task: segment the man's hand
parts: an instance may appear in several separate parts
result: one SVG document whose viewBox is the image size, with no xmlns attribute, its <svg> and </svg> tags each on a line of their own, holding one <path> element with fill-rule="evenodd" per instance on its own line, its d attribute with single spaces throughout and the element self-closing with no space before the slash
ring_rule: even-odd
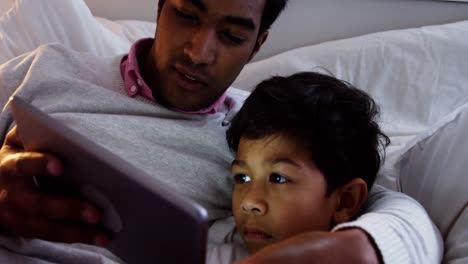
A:
<svg viewBox="0 0 468 264">
<path fill-rule="evenodd" d="M 310 232 L 301 234 L 275 244 L 265 247 L 252 256 L 235 264 L 273 264 L 277 263 L 300 264 L 306 263 L 310 264 L 317 263 L 379 263 L 378 257 L 372 243 L 365 232 L 359 229 L 348 229 L 343 231 L 333 232 Z"/>
<path fill-rule="evenodd" d="M 91 204 L 80 199 L 50 194 L 38 189 L 34 182 L 34 176 L 47 177 L 60 177 L 63 170 L 61 162 L 52 155 L 34 152 L 26 152 L 15 128 L 8 133 L 0 152 L 0 231 L 7 234 L 17 235 L 29 238 L 36 238 L 69 243 L 76 242 L 91 243 L 99 245 L 104 245 L 108 243 L 108 238 L 97 227 L 100 217 L 99 211 Z"/>
</svg>

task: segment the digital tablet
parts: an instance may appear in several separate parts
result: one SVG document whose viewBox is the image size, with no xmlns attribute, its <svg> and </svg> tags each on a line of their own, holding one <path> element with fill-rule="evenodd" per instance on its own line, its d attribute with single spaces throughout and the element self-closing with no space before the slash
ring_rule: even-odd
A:
<svg viewBox="0 0 468 264">
<path fill-rule="evenodd" d="M 96 204 L 103 214 L 102 225 L 116 234 L 108 249 L 129 264 L 162 263 L 187 263 L 202 264 L 205 260 L 207 237 L 208 223 L 206 210 L 191 200 L 182 196 L 158 180 L 102 147 L 94 143 L 82 135 L 20 98 L 14 96 L 10 103 L 19 134 L 26 150 L 53 154 L 63 161 L 64 167 L 64 175 L 60 179 L 60 183 L 53 183 L 54 188 L 63 187 L 62 190 L 75 190 Z M 45 183 L 39 180 L 39 188 Z M 42 180 L 49 179 L 43 176 Z"/>
</svg>

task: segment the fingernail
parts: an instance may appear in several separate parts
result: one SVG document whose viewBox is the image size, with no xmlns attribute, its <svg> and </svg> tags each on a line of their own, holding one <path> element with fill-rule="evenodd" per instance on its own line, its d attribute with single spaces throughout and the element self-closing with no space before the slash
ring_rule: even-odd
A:
<svg viewBox="0 0 468 264">
<path fill-rule="evenodd" d="M 5 202 L 5 200 L 8 195 L 8 191 L 5 189 L 1 189 L 0 194 L 0 202 L 1 204 L 4 200 Z"/>
<path fill-rule="evenodd" d="M 97 224 L 99 221 L 99 216 L 93 208 L 87 206 L 82 212 L 82 216 L 83 220 L 89 224 Z"/>
<path fill-rule="evenodd" d="M 104 247 L 108 245 L 110 241 L 109 240 L 106 236 L 103 235 L 99 235 L 95 237 L 93 242 L 94 242 L 95 245 L 99 246 Z"/>
<path fill-rule="evenodd" d="M 61 167 L 58 163 L 53 161 L 49 161 L 47 164 L 47 170 L 51 176 L 60 176 L 61 172 Z"/>
</svg>

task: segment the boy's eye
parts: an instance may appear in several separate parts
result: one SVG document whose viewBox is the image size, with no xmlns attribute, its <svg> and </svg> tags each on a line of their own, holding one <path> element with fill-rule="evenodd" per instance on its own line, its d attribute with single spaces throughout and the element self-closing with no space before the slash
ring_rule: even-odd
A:
<svg viewBox="0 0 468 264">
<path fill-rule="evenodd" d="M 289 182 L 289 179 L 285 176 L 275 173 L 272 173 L 269 178 L 269 181 L 273 183 L 276 183 L 281 184 Z"/>
<path fill-rule="evenodd" d="M 251 180 L 250 176 L 249 176 L 245 174 L 236 174 L 235 176 L 234 174 L 234 179 L 237 184 L 241 184 L 243 183 L 250 182 Z"/>
</svg>

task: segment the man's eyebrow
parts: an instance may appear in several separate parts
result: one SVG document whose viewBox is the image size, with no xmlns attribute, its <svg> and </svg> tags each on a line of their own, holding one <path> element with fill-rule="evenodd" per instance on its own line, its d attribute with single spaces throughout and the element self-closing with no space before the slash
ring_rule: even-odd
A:
<svg viewBox="0 0 468 264">
<path fill-rule="evenodd" d="M 239 160 L 236 159 L 232 162 L 231 167 L 236 166 L 244 167 L 246 166 L 246 162 Z"/>
<path fill-rule="evenodd" d="M 202 11 L 206 12 L 207 11 L 207 7 L 206 6 L 202 1 L 203 0 L 189 0 L 193 5 Z"/>
<path fill-rule="evenodd" d="M 252 19 L 248 18 L 233 16 L 226 16 L 224 20 L 228 23 L 237 25 L 246 29 L 250 31 L 255 31 L 256 27 L 256 26 Z"/>
</svg>

